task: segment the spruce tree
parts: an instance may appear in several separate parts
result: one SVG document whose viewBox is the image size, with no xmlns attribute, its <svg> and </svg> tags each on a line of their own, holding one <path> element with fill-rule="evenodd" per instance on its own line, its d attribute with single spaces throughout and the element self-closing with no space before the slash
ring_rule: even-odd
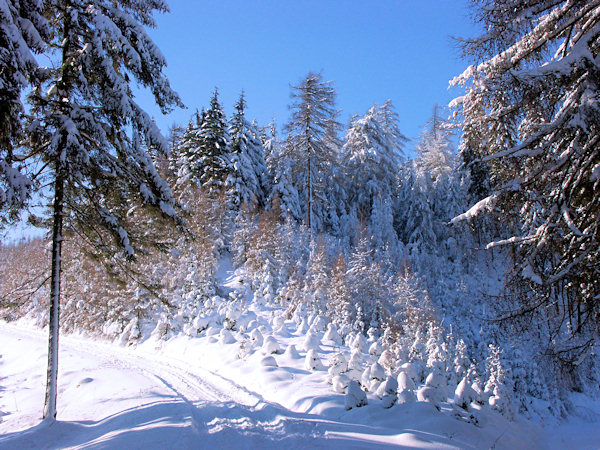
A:
<svg viewBox="0 0 600 450">
<path fill-rule="evenodd" d="M 236 208 L 245 202 L 254 207 L 264 204 L 264 188 L 266 183 L 265 174 L 266 170 L 262 145 L 255 124 L 248 122 L 245 116 L 246 101 L 243 90 L 235 107 L 235 111 L 231 119 L 229 127 L 231 163 L 231 173 L 228 179 L 231 201 Z"/>
<path fill-rule="evenodd" d="M 199 156 L 197 152 L 199 145 L 199 139 L 198 135 L 202 124 L 202 118 L 205 112 L 201 115 L 197 110 L 196 112 L 179 138 L 172 147 L 170 155 L 170 168 L 175 178 L 175 187 L 183 186 L 189 182 L 194 181 L 194 169 L 197 165 Z"/>
<path fill-rule="evenodd" d="M 142 150 L 145 145 L 167 154 L 168 144 L 151 118 L 133 99 L 131 79 L 151 90 L 157 103 L 163 112 L 182 104 L 162 72 L 166 62 L 159 50 L 145 32 L 144 27 L 155 27 L 153 12 L 168 12 L 167 4 L 160 0 L 142 2 L 93 0 L 85 1 L 52 0 L 44 3 L 45 14 L 53 29 L 46 41 L 48 56 L 57 58 L 52 67 L 44 68 L 45 78 L 29 96 L 32 119 L 28 126 L 31 132 L 30 155 L 42 157 L 43 179 L 51 186 L 52 210 L 51 222 L 52 232 L 50 306 L 50 328 L 48 378 L 44 416 L 47 420 L 54 420 L 56 413 L 59 313 L 62 249 L 65 233 L 75 229 L 99 252 L 117 257 L 117 251 L 126 258 L 132 259 L 140 242 L 135 232 L 135 223 L 130 223 L 127 213 L 132 203 L 149 206 L 157 217 L 176 218 L 175 203 L 168 185 L 161 179 L 148 154 Z"/>
<path fill-rule="evenodd" d="M 212 196 L 222 192 L 227 178 L 232 172 L 229 150 L 226 118 L 218 97 L 218 92 L 216 88 L 208 108 L 205 113 L 197 136 L 198 142 L 198 148 L 192 150 L 197 161 L 192 161 L 192 170 L 199 185 L 206 189 Z"/>
<path fill-rule="evenodd" d="M 392 205 L 397 193 L 397 176 L 402 158 L 402 148 L 407 140 L 398 129 L 397 116 L 389 100 L 382 106 L 375 105 L 368 110 L 364 117 L 352 119 L 351 126 L 347 132 L 346 142 L 343 149 L 348 176 L 349 203 L 357 210 L 358 217 L 368 223 L 371 233 L 377 237 L 376 245 L 381 246 L 396 239 L 393 224 Z"/>
</svg>

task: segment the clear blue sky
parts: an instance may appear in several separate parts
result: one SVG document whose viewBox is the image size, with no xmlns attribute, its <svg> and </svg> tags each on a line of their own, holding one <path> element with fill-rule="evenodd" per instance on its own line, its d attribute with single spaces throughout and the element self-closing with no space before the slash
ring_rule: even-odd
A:
<svg viewBox="0 0 600 450">
<path fill-rule="evenodd" d="M 173 123 L 186 124 L 195 109 L 207 105 L 214 87 L 218 86 L 226 113 L 230 114 L 241 90 L 245 89 L 249 116 L 265 126 L 275 116 L 280 129 L 288 118 L 290 84 L 296 84 L 310 71 L 321 72 L 326 80 L 333 80 L 338 94 L 337 105 L 342 111 L 341 120 L 345 125 L 351 115 L 365 112 L 374 102 L 381 103 L 389 98 L 395 104 L 400 117 L 400 127 L 404 134 L 414 140 L 419 136 L 421 128 L 428 119 L 434 104 L 446 105 L 454 96 L 448 89 L 448 81 L 467 67 L 450 36 L 476 36 L 475 28 L 469 19 L 466 0 L 447 1 L 443 0 L 301 0 L 297 1 L 277 0 L 170 0 L 171 14 L 157 16 L 158 28 L 149 32 L 168 60 L 167 73 L 172 85 L 181 96 L 188 109 L 178 110 L 167 116 L 161 116 L 146 93 L 137 99 L 156 119 L 163 131 Z"/>
</svg>

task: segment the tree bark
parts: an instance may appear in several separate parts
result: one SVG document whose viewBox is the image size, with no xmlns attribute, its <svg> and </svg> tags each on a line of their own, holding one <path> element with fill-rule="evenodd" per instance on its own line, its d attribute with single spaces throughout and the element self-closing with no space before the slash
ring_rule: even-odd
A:
<svg viewBox="0 0 600 450">
<path fill-rule="evenodd" d="M 62 234 L 63 222 L 64 200 L 64 189 L 65 181 L 64 170 L 59 162 L 55 183 L 55 187 L 53 211 L 52 246 L 51 265 L 50 311 L 49 322 L 49 339 L 48 358 L 47 381 L 43 419 L 48 420 L 55 420 L 56 416 L 57 384 L 58 362 L 59 330 L 60 295 L 61 270 L 62 254 L 62 244 L 63 238 Z"/>
</svg>

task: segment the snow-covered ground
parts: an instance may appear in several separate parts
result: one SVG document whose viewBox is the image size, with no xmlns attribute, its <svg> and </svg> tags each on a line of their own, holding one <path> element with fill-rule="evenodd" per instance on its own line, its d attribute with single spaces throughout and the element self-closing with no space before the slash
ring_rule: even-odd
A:
<svg viewBox="0 0 600 450">
<path fill-rule="evenodd" d="M 432 403 L 420 402 L 397 404 L 387 410 L 377 396 L 368 393 L 368 406 L 345 410 L 345 396 L 335 392 L 333 386 L 327 382 L 329 357 L 347 347 L 329 343 L 320 335 L 316 354 L 324 366 L 313 371 L 306 368 L 306 325 L 277 317 L 277 308 L 253 303 L 237 324 L 247 332 L 229 331 L 213 324 L 198 336 L 191 337 L 180 333 L 166 340 L 148 339 L 135 347 L 125 347 L 80 336 L 63 336 L 61 342 L 57 422 L 50 426 L 40 422 L 44 394 L 47 342 L 47 335 L 22 321 L 15 325 L 0 322 L 0 448 L 296 448 L 316 447 L 355 448 L 396 446 L 430 448 L 600 448 L 600 405 L 584 397 L 574 398 L 576 415 L 568 422 L 543 426 L 522 420 L 510 421 L 487 407 L 473 405 L 469 412 L 445 401 L 438 410 Z M 242 291 L 237 279 L 226 272 L 221 275 L 224 286 Z M 251 338 L 254 329 L 254 337 L 270 343 L 262 345 Z"/>
</svg>

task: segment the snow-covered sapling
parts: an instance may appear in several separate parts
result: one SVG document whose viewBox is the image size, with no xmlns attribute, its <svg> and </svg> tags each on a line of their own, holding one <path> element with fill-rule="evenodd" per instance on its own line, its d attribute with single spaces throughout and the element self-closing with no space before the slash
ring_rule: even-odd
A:
<svg viewBox="0 0 600 450">
<path fill-rule="evenodd" d="M 331 383 L 333 387 L 333 390 L 337 393 L 345 393 L 348 385 L 351 380 L 348 376 L 344 374 L 339 374 L 341 375 L 334 376 L 332 379 Z"/>
<path fill-rule="evenodd" d="M 341 344 L 341 338 L 334 324 L 333 323 L 329 323 L 323 339 L 324 343 L 329 344 L 335 346 L 340 346 Z"/>
<path fill-rule="evenodd" d="M 416 388 L 416 386 L 413 380 L 409 377 L 407 373 L 403 371 L 401 371 L 398 375 L 398 379 L 397 377 L 399 387 L 399 391 L 408 390 L 414 391 Z"/>
<path fill-rule="evenodd" d="M 367 330 L 368 342 L 368 343 L 372 343 L 376 341 L 379 338 L 380 334 L 379 330 L 373 327 L 371 327 Z"/>
<path fill-rule="evenodd" d="M 382 352 L 377 361 L 385 370 L 388 375 L 391 375 L 396 365 L 396 359 L 390 351 L 386 349 Z"/>
<path fill-rule="evenodd" d="M 417 371 L 412 363 L 408 362 L 407 363 L 403 363 L 400 367 L 400 372 L 405 372 L 408 377 L 414 382 L 416 382 L 417 381 L 419 377 Z"/>
<path fill-rule="evenodd" d="M 302 319 L 297 329 L 298 333 L 303 334 L 307 333 L 309 326 L 307 321 L 306 318 L 302 318 Z"/>
<path fill-rule="evenodd" d="M 211 326 L 206 329 L 205 335 L 208 337 L 214 336 L 220 334 L 221 329 L 216 327 Z"/>
<path fill-rule="evenodd" d="M 272 336 L 267 336 L 264 340 L 262 347 L 262 352 L 267 355 L 272 354 L 276 354 L 281 353 L 281 350 L 279 344 L 276 339 Z"/>
<path fill-rule="evenodd" d="M 222 344 L 231 344 L 237 342 L 231 331 L 225 328 L 223 328 L 220 332 L 219 338 L 219 342 Z"/>
<path fill-rule="evenodd" d="M 305 351 L 314 350 L 319 351 L 320 347 L 321 341 L 318 335 L 314 334 L 310 331 L 306 334 L 306 336 L 303 344 L 303 348 Z"/>
<path fill-rule="evenodd" d="M 354 350 L 358 350 L 362 353 L 366 353 L 368 347 L 367 346 L 367 341 L 365 337 L 362 333 L 358 333 L 352 342 L 350 347 Z"/>
<path fill-rule="evenodd" d="M 426 380 L 425 386 L 419 389 L 417 393 L 417 397 L 419 401 L 427 402 L 431 403 L 439 409 L 440 404 L 447 401 L 446 384 L 446 380 L 444 376 L 434 371 L 429 374 Z"/>
<path fill-rule="evenodd" d="M 168 334 L 170 329 L 170 325 L 167 319 L 162 317 L 161 317 L 158 322 L 156 326 L 152 332 L 151 335 L 153 337 L 157 340 L 164 339 L 166 338 Z"/>
<path fill-rule="evenodd" d="M 256 328 L 254 328 L 250 333 L 250 340 L 252 344 L 256 347 L 262 347 L 264 340 L 262 333 Z"/>
<path fill-rule="evenodd" d="M 348 362 L 345 355 L 340 352 L 331 355 L 329 359 L 328 380 L 331 384 L 331 381 L 334 377 L 339 375 L 348 371 Z"/>
<path fill-rule="evenodd" d="M 367 387 L 370 392 L 374 392 L 385 378 L 385 372 L 382 366 L 376 362 L 369 366 L 365 369 L 362 375 L 361 380 L 363 386 Z"/>
<path fill-rule="evenodd" d="M 347 391 L 345 399 L 345 409 L 348 410 L 364 406 L 368 404 L 366 393 L 362 390 L 358 382 L 351 380 L 347 386 Z"/>
<path fill-rule="evenodd" d="M 378 357 L 382 354 L 383 350 L 383 346 L 379 340 L 377 340 L 371 344 L 369 348 L 369 354 L 372 356 Z"/>
<path fill-rule="evenodd" d="M 206 330 L 209 326 L 210 322 L 210 318 L 205 316 L 202 316 L 198 315 L 193 321 L 193 325 L 196 329 L 197 330 L 197 334 L 199 334 Z"/>
<path fill-rule="evenodd" d="M 307 353 L 305 360 L 305 368 L 308 370 L 322 370 L 324 367 L 317 353 L 314 349 L 310 349 Z"/>
<path fill-rule="evenodd" d="M 384 382 L 382 382 L 376 392 L 376 394 L 382 401 L 382 407 L 387 409 L 392 407 L 397 401 L 398 382 L 394 377 L 388 376 Z"/>
<path fill-rule="evenodd" d="M 454 398 L 454 404 L 468 411 L 470 404 L 477 399 L 477 395 L 471 386 L 469 382 L 468 377 L 464 377 L 458 385 L 455 391 Z"/>
<path fill-rule="evenodd" d="M 290 344 L 286 349 L 283 355 L 285 357 L 291 359 L 299 359 L 301 358 L 294 344 Z"/>
</svg>

